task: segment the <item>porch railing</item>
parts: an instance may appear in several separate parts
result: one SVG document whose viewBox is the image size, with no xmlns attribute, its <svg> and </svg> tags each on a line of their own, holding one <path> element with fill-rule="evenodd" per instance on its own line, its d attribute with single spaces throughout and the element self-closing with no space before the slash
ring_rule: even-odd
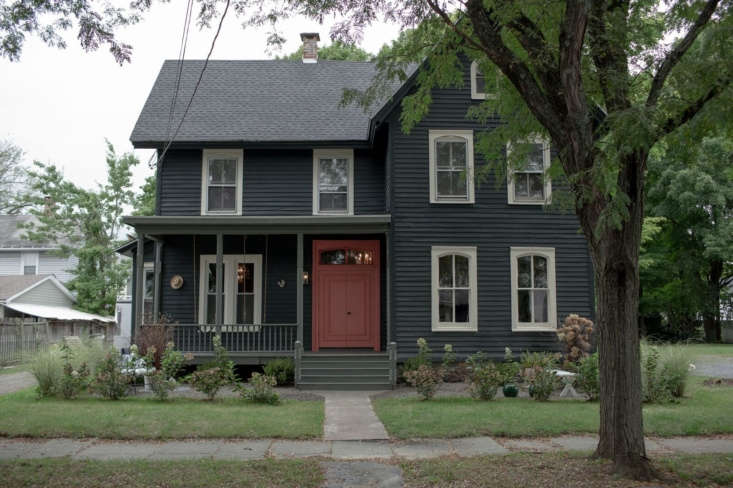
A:
<svg viewBox="0 0 733 488">
<path fill-rule="evenodd" d="M 223 346 L 231 353 L 292 353 L 295 349 L 295 343 L 297 339 L 297 324 L 225 324 L 220 326 L 205 324 L 166 324 L 170 332 L 170 338 L 174 343 L 177 350 L 188 353 L 208 353 L 213 352 L 213 339 L 215 335 L 220 334 Z M 143 327 L 150 327 L 156 325 L 143 325 Z"/>
</svg>

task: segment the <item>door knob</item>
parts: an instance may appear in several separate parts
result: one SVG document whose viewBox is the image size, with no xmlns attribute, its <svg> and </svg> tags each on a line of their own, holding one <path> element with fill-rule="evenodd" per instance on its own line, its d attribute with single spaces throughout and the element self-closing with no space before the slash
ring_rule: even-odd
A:
<svg viewBox="0 0 733 488">
<path fill-rule="evenodd" d="M 347 315 L 351 315 L 351 312 L 349 311 L 346 312 Z"/>
</svg>

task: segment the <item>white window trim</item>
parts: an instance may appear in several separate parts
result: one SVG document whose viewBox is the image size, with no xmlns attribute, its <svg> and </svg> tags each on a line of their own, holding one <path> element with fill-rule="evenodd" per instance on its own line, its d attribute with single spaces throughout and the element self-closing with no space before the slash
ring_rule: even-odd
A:
<svg viewBox="0 0 733 488">
<path fill-rule="evenodd" d="M 25 266 L 35 266 L 35 275 L 41 274 L 39 267 L 39 252 L 34 252 L 22 251 L 20 257 L 20 270 L 19 274 L 24 275 L 25 270 Z M 25 260 L 28 259 L 28 261 Z"/>
<path fill-rule="evenodd" d="M 515 189 L 513 183 L 513 176 L 515 172 L 520 172 L 509 167 L 509 156 L 511 152 L 511 142 L 507 144 L 506 150 L 507 152 L 507 181 L 508 203 L 514 205 L 546 205 L 551 203 L 552 183 L 551 179 L 547 173 L 551 163 L 550 152 L 550 142 L 545 138 L 537 136 L 527 141 L 533 143 L 539 143 L 543 144 L 543 162 L 545 199 L 541 201 L 537 200 L 517 200 L 515 197 Z"/>
<path fill-rule="evenodd" d="M 512 322 L 512 331 L 519 332 L 530 332 L 534 331 L 541 332 L 555 331 L 557 327 L 556 298 L 555 248 L 533 247 L 510 247 L 511 296 Z M 520 323 L 518 319 L 518 303 L 517 292 L 518 288 L 517 267 L 517 258 L 528 255 L 538 255 L 547 258 L 548 304 L 548 322 L 536 323 Z"/>
<path fill-rule="evenodd" d="M 471 97 L 471 98 L 478 100 L 492 99 L 497 99 L 498 97 L 497 93 L 492 93 L 478 92 L 476 78 L 479 67 L 477 61 L 472 61 L 470 68 Z"/>
<path fill-rule="evenodd" d="M 354 153 L 353 149 L 313 149 L 313 188 L 312 203 L 313 215 L 354 215 Z M 347 159 L 348 163 L 347 202 L 347 207 L 346 211 L 320 211 L 319 206 L 320 201 L 319 194 L 319 160 L 322 158 L 334 158 Z"/>
<path fill-rule="evenodd" d="M 262 313 L 262 254 L 247 254 L 245 255 L 223 255 L 222 264 L 233 271 L 224 276 L 223 282 L 225 301 L 223 324 L 231 325 L 235 323 L 236 315 L 236 274 L 234 270 L 238 262 L 254 263 L 254 300 L 253 323 L 260 324 Z M 200 255 L 199 286 L 199 305 L 198 316 L 200 325 L 214 325 L 206 323 L 205 302 L 207 293 L 208 265 L 216 262 L 216 255 Z"/>
<path fill-rule="evenodd" d="M 201 205 L 201 215 L 242 215 L 243 186 L 243 149 L 204 149 L 202 154 Z M 231 211 L 208 211 L 208 160 L 213 157 L 219 157 L 229 159 L 237 158 L 237 169 L 235 199 L 235 210 Z"/>
<path fill-rule="evenodd" d="M 471 204 L 475 203 L 474 185 L 474 163 L 473 130 L 429 130 L 429 179 L 430 203 L 435 204 Z M 466 140 L 466 165 L 468 198 L 464 200 L 454 199 L 439 199 L 437 193 L 437 169 L 435 147 L 436 138 L 451 136 L 462 138 Z"/>
<path fill-rule="evenodd" d="M 477 248 L 474 246 L 432 246 L 431 251 L 431 330 L 434 332 L 474 332 L 478 331 L 477 312 Z M 439 296 L 438 292 L 439 278 L 439 258 L 447 254 L 456 254 L 465 256 L 469 258 L 469 284 L 470 288 L 469 299 L 469 321 L 466 323 L 451 323 L 439 322 Z"/>
</svg>

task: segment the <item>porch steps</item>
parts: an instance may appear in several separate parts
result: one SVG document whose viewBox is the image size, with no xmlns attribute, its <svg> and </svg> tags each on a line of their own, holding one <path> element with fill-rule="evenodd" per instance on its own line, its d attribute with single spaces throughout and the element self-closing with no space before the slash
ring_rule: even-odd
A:
<svg viewBox="0 0 733 488">
<path fill-rule="evenodd" d="M 392 388 L 391 362 L 387 353 L 332 353 L 304 353 L 301 359 L 300 381 L 297 388 L 311 390 L 379 390 Z"/>
</svg>

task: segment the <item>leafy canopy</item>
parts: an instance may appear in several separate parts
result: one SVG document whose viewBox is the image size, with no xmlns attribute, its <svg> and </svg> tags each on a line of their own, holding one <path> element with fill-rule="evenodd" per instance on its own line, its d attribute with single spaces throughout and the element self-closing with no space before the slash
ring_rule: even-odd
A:
<svg viewBox="0 0 733 488">
<path fill-rule="evenodd" d="M 339 41 L 332 42 L 332 44 L 318 48 L 318 60 L 325 60 L 358 61 L 370 61 L 373 57 L 373 55 L 354 44 L 349 44 Z M 303 46 L 301 45 L 297 50 L 290 54 L 281 57 L 276 55 L 276 59 L 296 61 L 301 61 L 303 54 Z"/>
</svg>

